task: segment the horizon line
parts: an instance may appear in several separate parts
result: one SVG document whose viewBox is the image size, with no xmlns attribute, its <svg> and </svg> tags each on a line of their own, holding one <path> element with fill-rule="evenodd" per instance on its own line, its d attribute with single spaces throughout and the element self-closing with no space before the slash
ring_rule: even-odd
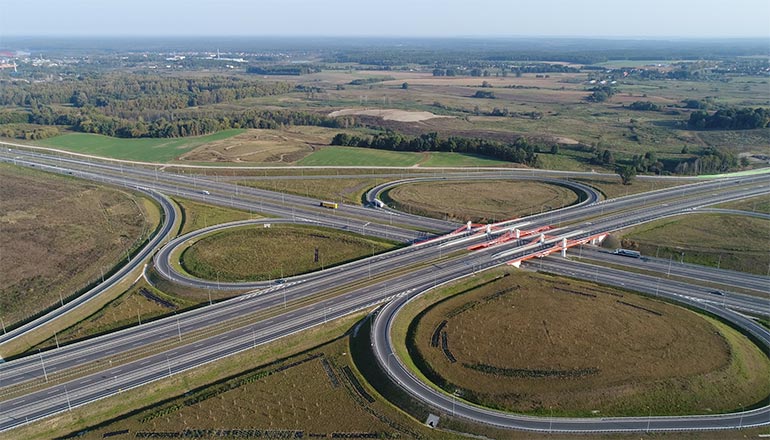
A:
<svg viewBox="0 0 770 440">
<path fill-rule="evenodd" d="M 406 35 L 341 34 L 335 35 L 301 34 L 106 34 L 52 34 L 12 34 L 0 35 L 0 42 L 5 38 L 152 38 L 277 38 L 302 39 L 307 38 L 330 39 L 352 38 L 367 39 L 472 39 L 476 40 L 535 39 L 596 39 L 601 40 L 616 39 L 641 40 L 770 40 L 770 35 L 724 35 L 720 36 L 708 35 L 658 35 L 654 36 L 646 35 L 549 35 L 545 34 L 537 35 L 512 34 L 504 35 L 480 35 L 476 34 L 458 35 Z"/>
</svg>

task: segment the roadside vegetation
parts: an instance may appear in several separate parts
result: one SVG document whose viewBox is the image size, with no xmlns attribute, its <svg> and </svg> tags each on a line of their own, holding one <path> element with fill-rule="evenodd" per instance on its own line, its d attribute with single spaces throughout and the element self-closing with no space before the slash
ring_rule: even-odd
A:
<svg viewBox="0 0 770 440">
<path fill-rule="evenodd" d="M 388 203 L 400 211 L 436 218 L 461 221 L 488 222 L 498 221 L 535 214 L 556 209 L 573 204 L 578 200 L 577 194 L 565 187 L 537 182 L 508 180 L 498 181 L 438 182 L 416 183 L 401 185 L 387 191 L 384 198 Z"/>
<path fill-rule="evenodd" d="M 215 233 L 200 239 L 182 253 L 181 264 L 186 271 L 197 277 L 210 280 L 231 281 L 256 281 L 282 278 L 322 269 L 392 249 L 396 244 L 390 242 L 326 228 L 315 228 L 293 225 L 276 224 L 269 228 L 263 226 L 238 228 Z"/>
<path fill-rule="evenodd" d="M 70 327 L 56 334 L 49 339 L 29 349 L 28 353 L 37 352 L 37 349 L 45 350 L 55 348 L 61 345 L 107 333 L 123 328 L 142 324 L 166 315 L 197 305 L 195 301 L 178 296 L 170 295 L 160 291 L 143 279 L 141 279 L 128 290 L 93 314 Z"/>
<path fill-rule="evenodd" d="M 388 180 L 368 177 L 364 178 L 315 178 L 309 177 L 302 179 L 276 179 L 242 180 L 237 184 L 257 188 L 293 194 L 308 197 L 313 197 L 321 200 L 352 204 L 361 204 L 364 193 L 373 187 Z"/>
<path fill-rule="evenodd" d="M 597 188 L 607 199 L 621 197 L 629 195 L 673 187 L 676 186 L 685 185 L 690 182 L 683 180 L 649 180 L 637 179 L 630 185 L 623 185 L 621 178 L 611 178 L 607 177 L 593 178 L 586 178 L 581 177 L 571 179 Z"/>
<path fill-rule="evenodd" d="M 115 265 L 120 264 L 149 237 L 159 220 L 156 207 L 135 194 L 71 178 L 9 165 L 0 165 L 0 191 L 3 208 L 0 218 L 0 240 L 3 244 L 0 254 L 0 317 L 6 327 L 63 301 L 88 285 L 109 275 Z"/>
<path fill-rule="evenodd" d="M 770 214 L 770 196 L 760 196 L 726 203 L 714 206 L 718 208 L 743 210 L 753 212 L 768 214 Z"/>
<path fill-rule="evenodd" d="M 260 214 L 251 213 L 240 210 L 201 203 L 187 199 L 179 198 L 175 198 L 183 214 L 183 222 L 179 234 L 182 235 L 195 230 L 218 224 L 241 220 L 245 220 L 259 218 Z"/>
<path fill-rule="evenodd" d="M 515 271 L 485 281 L 470 280 L 419 299 L 399 318 L 402 331 L 400 341 L 405 341 L 414 366 L 426 377 L 449 393 L 456 393 L 463 399 L 490 407 L 540 415 L 591 416 L 665 415 L 727 412 L 762 401 L 770 395 L 770 386 L 765 379 L 770 372 L 770 361 L 760 348 L 735 330 L 713 319 L 668 303 L 592 283 Z"/>
<path fill-rule="evenodd" d="M 669 258 L 673 261 L 691 263 L 763 275 L 767 275 L 770 264 L 770 256 L 767 245 L 770 241 L 770 220 L 745 216 L 725 214 L 691 214 L 686 216 L 663 219 L 642 225 L 620 234 L 623 247 L 641 251 L 643 255 L 655 256 L 659 258 Z"/>
</svg>

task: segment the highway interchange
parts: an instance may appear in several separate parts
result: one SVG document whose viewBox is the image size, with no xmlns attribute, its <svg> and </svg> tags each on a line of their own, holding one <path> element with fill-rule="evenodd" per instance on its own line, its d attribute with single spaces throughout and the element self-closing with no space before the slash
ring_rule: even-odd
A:
<svg viewBox="0 0 770 440">
<path fill-rule="evenodd" d="M 0 401 L 0 430 L 6 430 L 199 366 L 362 310 L 385 304 L 377 316 L 373 341 L 379 363 L 400 386 L 429 405 L 450 414 L 498 426 L 527 430 L 564 432 L 643 431 L 726 429 L 770 424 L 770 407 L 733 414 L 697 417 L 590 418 L 586 419 L 538 418 L 491 411 L 461 402 L 416 380 L 394 357 L 389 335 L 389 324 L 404 302 L 429 289 L 488 268 L 499 266 L 558 243 L 560 237 L 588 237 L 668 216 L 689 214 L 720 202 L 770 193 L 770 175 L 711 181 L 599 202 L 597 191 L 572 181 L 534 176 L 529 172 L 449 173 L 419 179 L 536 179 L 569 186 L 582 195 L 578 205 L 498 224 L 495 233 L 516 228 L 522 231 L 547 224 L 558 226 L 544 243 L 531 243 L 532 237 L 468 253 L 460 251 L 490 239 L 484 229 L 462 230 L 462 225 L 368 207 L 342 205 L 338 211 L 317 208 L 318 200 L 250 188 L 194 175 L 183 175 L 116 163 L 50 155 L 17 148 L 2 150 L 0 160 L 140 190 L 158 201 L 164 212 L 163 224 L 140 253 L 100 286 L 44 316 L 0 336 L 0 345 L 55 319 L 97 295 L 144 264 L 151 254 L 156 271 L 176 283 L 203 289 L 232 289 L 248 292 L 225 301 L 35 355 L 31 355 L 0 364 L 0 394 L 34 383 L 29 393 Z M 285 283 L 220 283 L 195 279 L 174 270 L 169 262 L 176 248 L 195 238 L 199 231 L 171 240 L 177 213 L 166 194 L 273 215 L 277 217 L 239 223 L 292 223 L 321 225 L 416 244 L 322 271 L 287 279 Z M 551 257 L 532 263 L 546 271 L 593 280 L 667 298 L 705 310 L 729 320 L 770 346 L 770 333 L 743 314 L 768 314 L 768 278 L 654 259 L 643 262 L 644 269 L 673 277 L 637 274 Z M 688 284 L 680 279 L 693 278 L 755 292 L 754 296 L 731 292 L 723 296 L 713 295 L 713 288 Z M 585 249 L 586 258 L 624 263 L 622 258 Z M 371 202 L 388 187 L 380 186 L 365 196 Z M 423 242 L 430 235 L 417 229 L 446 235 Z M 88 365 L 93 369 L 75 374 L 68 372 Z M 141 355 L 144 346 L 160 347 Z M 208 233 L 229 225 L 210 226 Z"/>
</svg>

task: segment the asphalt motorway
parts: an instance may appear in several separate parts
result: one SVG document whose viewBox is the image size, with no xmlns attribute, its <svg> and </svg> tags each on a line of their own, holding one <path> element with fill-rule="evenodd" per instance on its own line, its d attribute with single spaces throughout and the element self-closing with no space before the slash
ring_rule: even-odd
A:
<svg viewBox="0 0 770 440">
<path fill-rule="evenodd" d="M 329 272 L 315 280 L 294 281 L 264 289 L 207 307 L 48 352 L 19 359 L 0 365 L 0 386 L 5 387 L 31 380 L 46 380 L 47 375 L 78 366 L 103 362 L 116 354 L 139 348 L 154 341 L 180 340 L 180 346 L 164 353 L 79 378 L 57 387 L 49 387 L 29 395 L 0 402 L 0 430 L 4 430 L 136 386 L 252 347 L 272 338 L 281 337 L 344 315 L 420 291 L 450 280 L 505 263 L 519 254 L 536 250 L 537 246 L 523 249 L 522 242 L 441 260 L 445 242 L 469 238 L 454 237 L 418 246 L 427 250 L 409 251 L 401 264 L 405 266 L 440 260 L 369 286 L 317 301 L 273 318 L 256 321 L 205 340 L 185 341 L 190 333 L 267 309 L 280 309 L 282 305 L 295 300 L 317 298 L 319 293 L 332 291 L 356 280 L 366 280 L 370 275 L 365 264 L 358 267 Z M 564 228 L 558 233 L 590 234 L 622 227 L 668 215 L 677 215 L 701 206 L 750 195 L 768 193 L 766 178 L 738 179 L 691 186 L 681 193 L 663 191 L 638 197 L 631 196 L 606 204 L 607 212 L 623 209 L 622 213 Z M 604 206 L 588 206 L 550 216 L 576 219 L 597 217 Z M 122 171 L 119 176 L 111 175 L 115 171 L 101 175 L 111 183 L 135 184 L 140 178 L 127 179 Z M 671 206 L 659 201 L 689 195 Z M 380 273 L 388 267 L 389 254 L 381 254 L 382 264 Z M 614 421 L 605 425 L 607 430 L 616 430 Z M 743 297 L 730 295 L 737 303 Z M 196 189 L 185 189 L 193 194 Z"/>
<path fill-rule="evenodd" d="M 590 418 L 532 417 L 488 409 L 471 404 L 422 382 L 405 366 L 394 350 L 391 334 L 392 324 L 399 311 L 413 298 L 425 291 L 417 290 L 412 294 L 389 302 L 377 314 L 373 327 L 372 345 L 375 356 L 380 366 L 394 382 L 411 395 L 447 416 L 457 417 L 508 429 L 543 432 L 578 433 L 684 431 L 736 429 L 770 424 L 770 406 L 727 414 L 665 417 L 654 416 L 644 417 Z M 750 319 L 729 309 L 694 296 L 693 288 L 683 283 L 675 283 L 663 278 L 651 283 L 650 277 L 643 277 L 618 270 L 565 261 L 558 257 L 547 257 L 543 263 L 543 270 L 586 279 L 592 279 L 604 284 L 626 288 L 663 298 L 706 311 L 734 323 L 753 335 L 770 348 L 770 332 Z"/>
</svg>

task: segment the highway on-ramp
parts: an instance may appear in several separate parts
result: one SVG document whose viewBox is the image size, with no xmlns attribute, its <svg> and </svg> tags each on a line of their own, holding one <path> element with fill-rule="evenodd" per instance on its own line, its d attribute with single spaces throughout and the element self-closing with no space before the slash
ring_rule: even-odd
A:
<svg viewBox="0 0 770 440">
<path fill-rule="evenodd" d="M 31 356 L 0 364 L 0 399 L 4 391 L 25 384 L 34 385 L 38 391 L 0 401 L 0 430 L 6 430 L 176 373 L 355 312 L 398 299 L 541 250 L 558 242 L 561 236 L 580 237 L 615 230 L 663 217 L 691 213 L 703 206 L 770 192 L 770 178 L 762 176 L 703 183 L 564 210 L 550 215 L 539 215 L 513 222 L 565 223 L 544 243 L 515 242 L 470 253 L 457 251 L 474 242 L 486 240 L 484 231 L 468 231 L 375 256 L 356 264 L 329 269 L 321 276 L 295 280 L 261 289 L 212 305 Z M 173 175 L 153 180 L 153 187 L 207 200 L 209 195 L 201 194 L 201 185 L 221 202 L 230 197 L 231 202 L 254 206 L 256 194 L 245 191 L 236 198 L 227 183 L 198 180 L 191 185 L 190 177 Z M 688 294 L 676 299 L 717 313 L 767 338 L 744 317 L 730 310 L 756 307 L 757 296 L 730 295 L 730 304 L 712 305 L 713 295 L 704 288 L 686 286 Z M 132 187 L 146 185 L 144 173 L 154 174 L 149 170 L 89 169 L 89 164 L 69 163 L 65 169 L 108 182 Z M 590 427 L 581 421 L 564 420 L 563 430 L 604 431 L 644 430 L 635 418 L 625 419 L 591 419 Z M 663 424 L 654 426 L 655 430 L 731 428 L 735 426 L 733 415 L 701 418 L 683 428 Z M 371 212 L 373 220 L 389 221 L 392 215 L 375 209 L 357 208 L 352 221 L 368 233 L 375 223 L 355 218 Z M 161 348 L 109 369 L 109 360 L 143 351 L 155 344 Z M 683 295 L 681 285 L 661 278 L 656 288 L 668 295 Z M 61 383 L 52 379 L 85 364 L 95 369 Z M 322 218 L 336 218 L 343 227 L 348 220 L 335 213 L 308 208 L 302 212 Z M 579 276 L 593 278 L 601 275 L 579 266 L 572 270 Z M 747 413 L 738 421 L 753 423 L 767 413 Z M 271 208 L 284 214 L 297 212 L 271 200 Z M 618 271 L 632 284 L 640 276 Z M 63 167 L 55 162 L 45 162 L 50 167 Z M 436 224 L 427 218 L 423 223 L 432 227 Z M 649 280 L 639 286 L 650 288 Z M 644 418 L 651 428 L 653 420 Z M 271 316 L 259 316 L 269 310 Z M 430 405 L 443 405 L 427 400 Z M 296 199 L 301 204 L 308 200 Z M 51 384 L 45 385 L 51 375 Z"/>
</svg>

